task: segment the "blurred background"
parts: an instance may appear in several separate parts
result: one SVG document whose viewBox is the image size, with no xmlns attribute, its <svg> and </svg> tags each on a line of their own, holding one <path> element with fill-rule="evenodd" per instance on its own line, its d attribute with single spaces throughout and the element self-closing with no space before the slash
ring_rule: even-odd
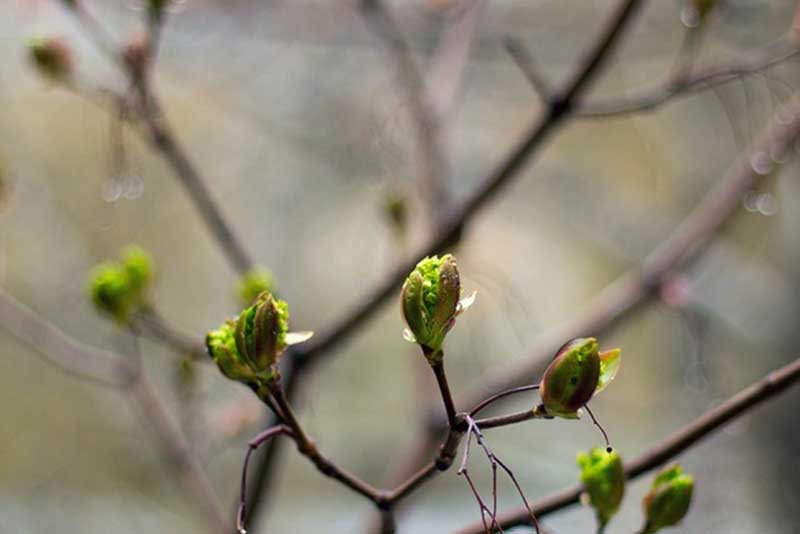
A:
<svg viewBox="0 0 800 534">
<path fill-rule="evenodd" d="M 175 129 L 258 262 L 270 267 L 291 311 L 293 328 L 318 330 L 348 309 L 408 251 L 385 215 L 387 197 L 415 189 L 415 146 L 407 96 L 384 49 L 349 1 L 187 0 L 177 6 L 165 29 L 154 81 Z M 674 229 L 798 85 L 797 62 L 670 103 L 656 112 L 599 121 L 571 122 L 468 228 L 457 251 L 464 288 L 479 291 L 478 301 L 448 337 L 446 365 L 456 394 L 486 374 L 522 358 L 540 333 L 571 318 L 602 288 L 645 256 Z M 169 169 L 132 131 L 124 135 L 125 168 L 114 166 L 113 119 L 101 109 L 63 90 L 48 88 L 27 64 L 25 44 L 32 35 L 64 35 L 76 50 L 78 72 L 87 85 L 124 88 L 124 82 L 55 0 L 4 0 L 0 28 L 0 147 L 4 198 L 0 223 L 0 281 L 4 289 L 76 338 L 98 347 L 130 351 L 130 339 L 119 327 L 97 315 L 87 297 L 86 276 L 91 267 L 133 241 L 151 250 L 158 266 L 157 305 L 165 317 L 198 337 L 237 311 L 235 276 Z M 797 164 L 789 162 L 742 199 L 742 208 L 700 259 L 675 278 L 669 298 L 650 302 L 600 342 L 623 348 L 623 371 L 593 406 L 623 458 L 635 455 L 764 374 L 798 356 L 800 303 L 800 184 Z M 70 376 L 0 329 L 0 531 L 16 534 L 198 532 L 203 520 L 174 479 L 136 409 L 118 392 Z M 540 102 L 502 46 L 506 35 L 522 39 L 550 80 L 565 76 L 614 2 L 581 0 L 502 1 L 484 5 L 460 89 L 445 119 L 450 202 L 463 200 L 528 126 Z M 419 369 L 421 357 L 401 339 L 402 321 L 396 305 L 387 305 L 350 341 L 320 367 L 310 385 L 301 418 L 330 457 L 377 485 L 420 429 L 420 409 L 434 380 Z M 695 503 L 676 533 L 791 534 L 800 531 L 799 391 L 794 390 L 741 418 L 678 458 L 697 481 Z M 259 431 L 262 409 L 249 391 L 201 364 L 191 396 L 179 389 L 180 358 L 156 343 L 142 342 L 147 370 L 194 445 L 232 519 L 245 441 Z M 250 532 L 363 532 L 371 506 L 326 479 L 288 446 L 276 471 L 278 495 Z M 588 420 L 528 424 L 493 431 L 487 436 L 496 453 L 512 466 L 531 500 L 578 481 L 575 454 L 602 442 Z M 648 1 L 592 94 L 617 95 L 662 77 L 671 66 L 684 31 L 679 1 Z M 734 0 L 713 18 L 699 60 L 735 58 L 784 34 L 797 4 L 791 0 Z M 465 482 L 451 470 L 415 494 L 399 530 L 419 534 L 450 532 L 480 517 Z M 390 2 L 421 68 L 427 70 L 446 19 L 447 1 Z M 141 27 L 138 0 L 86 1 L 86 5 L 121 41 Z M 635 481 L 609 532 L 632 532 L 641 525 L 640 501 L 652 477 Z M 592 510 L 575 507 L 547 518 L 546 525 L 557 534 L 594 532 Z M 488 492 L 488 467 L 477 461 L 471 471 Z M 502 507 L 520 504 L 508 486 L 501 487 Z M 530 396 L 507 409 L 523 408 Z"/>
</svg>

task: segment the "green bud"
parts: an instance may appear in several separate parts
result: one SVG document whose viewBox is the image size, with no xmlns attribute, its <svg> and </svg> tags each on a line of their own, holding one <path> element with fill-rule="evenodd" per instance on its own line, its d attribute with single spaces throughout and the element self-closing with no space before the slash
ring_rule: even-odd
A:
<svg viewBox="0 0 800 534">
<path fill-rule="evenodd" d="M 683 519 L 690 506 L 693 490 L 693 478 L 689 475 L 683 474 L 681 467 L 676 463 L 665 468 L 657 475 L 649 492 L 643 499 L 643 506 L 646 519 L 645 525 L 642 530 L 642 534 L 654 534 L 663 528 L 675 525 Z"/>
<path fill-rule="evenodd" d="M 578 453 L 576 462 L 581 469 L 581 480 L 584 485 L 591 505 L 595 510 L 601 530 L 617 512 L 624 496 L 625 486 L 625 477 L 621 459 L 616 451 L 609 452 L 601 448 L 594 448 L 588 453 Z"/>
<path fill-rule="evenodd" d="M 243 305 L 247 306 L 251 304 L 259 295 L 265 291 L 274 292 L 273 276 L 268 268 L 261 266 L 256 266 L 242 275 L 237 285 L 237 293 Z"/>
<path fill-rule="evenodd" d="M 136 245 L 130 245 L 121 252 L 122 265 L 128 278 L 131 289 L 135 291 L 142 291 L 149 285 L 153 278 L 153 260 L 149 253 L 142 248 Z"/>
<path fill-rule="evenodd" d="M 108 262 L 95 266 L 90 275 L 90 292 L 92 301 L 98 310 L 111 316 L 120 323 L 127 323 L 131 312 L 130 289 L 128 278 L 123 270 L 115 263 Z"/>
<path fill-rule="evenodd" d="M 137 246 L 130 246 L 123 249 L 121 262 L 104 262 L 92 269 L 89 278 L 89 288 L 91 299 L 98 310 L 109 315 L 122 324 L 128 323 L 132 314 L 148 304 L 148 292 L 154 276 L 154 270 L 152 258 L 145 250 Z"/>
<path fill-rule="evenodd" d="M 620 349 L 614 349 L 600 353 L 598 349 L 598 344 L 596 338 L 575 338 L 561 347 L 545 371 L 540 384 L 540 392 L 542 403 L 539 409 L 546 415 L 568 418 L 577 418 L 579 409 L 586 405 L 594 394 L 604 389 L 615 376 L 619 366 Z"/>
<path fill-rule="evenodd" d="M 28 45 L 30 61 L 42 76 L 53 82 L 65 82 L 69 80 L 72 75 L 73 69 L 72 53 L 70 48 L 66 41 L 60 38 L 52 37 L 38 37 L 30 40 Z"/>
<path fill-rule="evenodd" d="M 248 384 L 253 384 L 257 383 L 255 374 L 247 362 L 245 362 L 238 352 L 234 336 L 236 323 L 232 320 L 228 320 L 219 327 L 219 329 L 209 332 L 206 337 L 206 344 L 210 355 L 223 374 L 230 379 L 242 382 Z"/>
<path fill-rule="evenodd" d="M 243 311 L 236 320 L 235 341 L 238 352 L 256 373 L 264 377 L 273 375 L 280 356 L 286 348 L 286 335 L 288 331 L 288 309 L 285 302 L 274 298 L 270 293 L 265 291 L 259 295 L 253 305 Z"/>
<path fill-rule="evenodd" d="M 78 0 L 61 0 L 61 2 L 66 8 L 71 10 L 76 8 L 78 4 Z"/>
<path fill-rule="evenodd" d="M 455 258 L 449 254 L 440 258 L 437 256 L 427 257 L 418 263 L 414 270 L 408 276 L 403 286 L 401 296 L 402 313 L 408 326 L 405 334 L 405 338 L 420 345 L 431 363 L 441 357 L 441 350 L 446 334 L 454 326 L 456 317 L 474 302 L 474 295 L 459 302 L 461 292 L 460 279 Z"/>
<path fill-rule="evenodd" d="M 261 386 L 278 378 L 278 361 L 287 346 L 306 341 L 312 336 L 313 332 L 288 332 L 288 309 L 285 302 L 275 298 L 268 292 L 263 292 L 257 298 L 253 305 L 243 310 L 236 320 L 228 320 L 218 329 L 207 333 L 206 343 L 211 356 L 225 376 L 252 386 Z"/>
</svg>

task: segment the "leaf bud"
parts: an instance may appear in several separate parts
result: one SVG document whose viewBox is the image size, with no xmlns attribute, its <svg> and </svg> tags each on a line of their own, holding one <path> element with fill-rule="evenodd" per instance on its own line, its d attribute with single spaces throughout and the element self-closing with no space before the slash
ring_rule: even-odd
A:
<svg viewBox="0 0 800 534">
<path fill-rule="evenodd" d="M 542 404 L 538 409 L 545 415 L 567 418 L 578 418 L 578 411 L 587 404 L 594 394 L 602 391 L 618 372 L 619 364 L 620 350 L 614 349 L 599 353 L 597 339 L 591 338 L 575 338 L 561 347 L 545 371 L 540 384 Z"/>
<path fill-rule="evenodd" d="M 679 464 L 673 464 L 663 469 L 656 477 L 650 490 L 643 500 L 643 505 L 646 521 L 641 534 L 655 534 L 663 528 L 675 525 L 683 519 L 687 512 L 691 502 L 694 482 L 691 476 L 683 473 Z"/>
<path fill-rule="evenodd" d="M 89 289 L 92 302 L 98 310 L 109 315 L 122 325 L 128 323 L 132 314 L 148 304 L 148 292 L 154 276 L 154 270 L 152 258 L 145 250 L 137 246 L 128 246 L 121 252 L 121 262 L 106 261 L 93 268 L 89 277 Z"/>
<path fill-rule="evenodd" d="M 474 302 L 474 294 L 460 302 L 461 288 L 459 274 L 455 258 L 448 254 L 441 257 L 427 257 L 420 261 L 406 279 L 401 292 L 401 310 L 407 326 L 404 337 L 408 340 L 419 344 L 431 364 L 441 360 L 442 354 L 441 349 L 446 335 L 455 323 L 455 318 Z"/>
<path fill-rule="evenodd" d="M 601 531 L 618 510 L 623 498 L 625 489 L 625 477 L 621 459 L 616 451 L 608 452 L 602 448 L 593 448 L 588 453 L 578 453 L 576 462 L 581 469 L 581 479 L 590 503 L 596 513 Z"/>
</svg>

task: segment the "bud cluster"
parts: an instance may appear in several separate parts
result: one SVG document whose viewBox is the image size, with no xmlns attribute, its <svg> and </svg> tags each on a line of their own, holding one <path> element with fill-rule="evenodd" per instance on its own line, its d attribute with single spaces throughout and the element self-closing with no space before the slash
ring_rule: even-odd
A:
<svg viewBox="0 0 800 534">
<path fill-rule="evenodd" d="M 460 300 L 461 292 L 460 277 L 455 258 L 448 254 L 441 257 L 427 257 L 420 261 L 406 279 L 402 289 L 401 297 L 402 313 L 408 327 L 404 334 L 405 339 L 420 345 L 429 361 L 433 363 L 441 360 L 442 354 L 441 349 L 446 335 L 454 325 L 456 318 L 474 302 L 475 296 L 474 292 L 470 297 Z"/>
<path fill-rule="evenodd" d="M 278 380 L 279 376 L 279 361 L 287 346 L 305 341 L 311 337 L 311 332 L 292 333 L 288 331 L 288 321 L 289 315 L 286 302 L 276 298 L 267 291 L 263 291 L 251 306 L 243 310 L 235 320 L 228 320 L 217 329 L 207 334 L 206 343 L 209 353 L 224 375 L 233 380 L 239 381 L 256 388 Z"/>
<path fill-rule="evenodd" d="M 134 245 L 126 247 L 122 252 L 120 262 L 107 261 L 98 265 L 90 272 L 89 287 L 91 299 L 98 310 L 109 315 L 121 324 L 128 323 L 132 314 L 148 304 L 148 292 L 154 277 L 153 259 L 144 249 Z"/>
</svg>

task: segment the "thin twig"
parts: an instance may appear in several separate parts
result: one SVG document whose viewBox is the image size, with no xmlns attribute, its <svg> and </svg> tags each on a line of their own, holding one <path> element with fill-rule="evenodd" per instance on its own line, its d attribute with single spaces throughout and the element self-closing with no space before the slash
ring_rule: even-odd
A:
<svg viewBox="0 0 800 534">
<path fill-rule="evenodd" d="M 785 366 L 771 373 L 710 410 L 647 450 L 631 461 L 625 463 L 625 474 L 628 479 L 634 479 L 661 466 L 694 445 L 702 439 L 736 418 L 748 413 L 763 402 L 774 397 L 800 382 L 800 357 Z M 536 501 L 531 507 L 539 518 L 578 503 L 584 487 L 579 484 L 564 489 Z M 527 511 L 520 509 L 513 509 L 500 514 L 499 522 L 503 529 L 525 524 L 527 517 Z M 477 525 L 471 525 L 457 531 L 462 534 L 481 533 L 482 529 Z"/>
<path fill-rule="evenodd" d="M 180 144 L 164 114 L 159 99 L 150 86 L 150 76 L 144 76 L 126 63 L 119 48 L 102 25 L 81 6 L 76 10 L 72 10 L 77 20 L 100 49 L 104 51 L 128 78 L 131 85 L 140 98 L 139 105 L 133 107 L 136 117 L 143 125 L 143 129 L 136 129 L 144 138 L 167 163 L 186 190 L 207 227 L 225 253 L 226 257 L 237 272 L 241 274 L 251 269 L 254 264 L 241 239 L 236 233 L 212 195 L 205 180 Z M 150 26 L 150 38 L 157 38 L 163 22 L 159 22 Z M 148 52 L 154 52 L 155 43 L 149 43 Z"/>
<path fill-rule="evenodd" d="M 506 390 L 491 396 L 478 404 L 470 411 L 470 415 L 474 417 L 481 411 L 495 402 L 513 394 L 535 390 L 539 389 L 539 384 L 530 384 Z"/>
</svg>

